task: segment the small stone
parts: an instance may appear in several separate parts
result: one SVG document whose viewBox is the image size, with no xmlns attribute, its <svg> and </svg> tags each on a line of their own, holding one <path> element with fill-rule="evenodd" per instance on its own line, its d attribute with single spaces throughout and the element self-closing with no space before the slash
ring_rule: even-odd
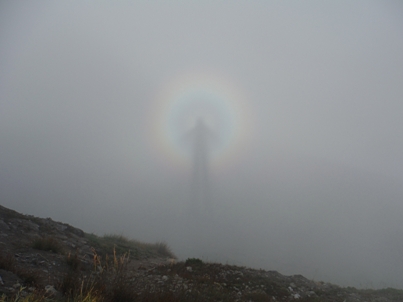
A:
<svg viewBox="0 0 403 302">
<path fill-rule="evenodd" d="M 51 285 L 47 285 L 46 287 L 45 285 L 45 289 L 46 293 L 52 296 L 59 296 L 59 292 Z"/>
<path fill-rule="evenodd" d="M 1 229 L 4 230 L 10 230 L 9 226 L 2 220 L 0 220 L 0 231 Z"/>
<path fill-rule="evenodd" d="M 167 281 L 168 280 L 168 276 L 164 275 L 162 278 L 163 281 Z"/>
<path fill-rule="evenodd" d="M 293 295 L 294 299 L 299 299 L 301 296 L 297 293 Z"/>
<path fill-rule="evenodd" d="M 193 267 L 190 266 L 186 267 L 186 268 L 188 272 L 192 272 L 192 268 Z"/>
<path fill-rule="evenodd" d="M 19 283 L 17 283 L 13 285 L 13 288 L 16 289 L 21 287 L 21 284 Z"/>
</svg>

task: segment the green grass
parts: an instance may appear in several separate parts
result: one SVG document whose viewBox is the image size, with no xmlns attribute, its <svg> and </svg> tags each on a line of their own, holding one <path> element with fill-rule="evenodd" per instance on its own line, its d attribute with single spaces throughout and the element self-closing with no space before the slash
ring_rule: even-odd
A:
<svg viewBox="0 0 403 302">
<path fill-rule="evenodd" d="M 185 261 L 185 265 L 188 266 L 201 266 L 203 265 L 203 261 L 201 259 L 195 258 L 189 258 Z"/>
<path fill-rule="evenodd" d="M 50 251 L 54 253 L 60 253 L 62 252 L 62 248 L 58 240 L 52 237 L 47 237 L 43 238 L 39 238 L 35 239 L 32 243 L 32 247 L 35 249 L 46 251 Z"/>
<path fill-rule="evenodd" d="M 127 253 L 131 259 L 139 259 L 149 257 L 163 257 L 172 258 L 176 259 L 176 257 L 165 243 L 158 242 L 153 244 L 147 243 L 143 243 L 135 240 L 129 239 L 124 236 L 120 235 L 109 234 L 102 236 L 98 236 L 94 234 L 86 234 L 86 237 L 89 241 L 90 245 L 97 249 L 102 256 L 104 256 L 107 254 L 112 254 L 114 250 L 118 255 L 121 255 Z"/>
</svg>

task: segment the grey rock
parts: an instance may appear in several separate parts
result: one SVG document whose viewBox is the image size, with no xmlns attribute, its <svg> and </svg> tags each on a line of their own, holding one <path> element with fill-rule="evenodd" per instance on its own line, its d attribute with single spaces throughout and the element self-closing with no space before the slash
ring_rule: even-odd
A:
<svg viewBox="0 0 403 302">
<path fill-rule="evenodd" d="M 67 229 L 67 226 L 58 224 L 56 224 L 55 223 L 54 228 L 58 230 L 56 231 L 63 232 Z"/>
<path fill-rule="evenodd" d="M 12 286 L 14 287 L 12 288 L 17 289 L 21 287 L 21 284 L 19 283 L 17 283 Z"/>
<path fill-rule="evenodd" d="M 21 282 L 20 278 L 18 276 L 11 272 L 7 271 L 3 269 L 0 269 L 0 273 L 2 280 L 3 283 L 1 284 L 4 285 L 6 287 L 11 287 L 11 289 L 13 285 Z"/>
<path fill-rule="evenodd" d="M 4 221 L 0 219 L 0 231 L 3 230 L 10 230 L 10 228 Z"/>
<path fill-rule="evenodd" d="M 12 220 L 12 224 L 13 228 L 15 225 L 16 227 L 24 230 L 25 231 L 35 231 L 35 232 L 39 231 L 39 225 L 35 223 L 30 220 L 22 219 L 14 219 Z"/>
<path fill-rule="evenodd" d="M 45 288 L 46 294 L 53 297 L 57 297 L 61 295 L 54 287 L 55 286 L 50 285 L 46 285 Z"/>
<path fill-rule="evenodd" d="M 315 295 L 317 294 L 313 291 L 309 291 L 305 293 L 308 295 L 306 296 L 310 297 Z"/>
</svg>

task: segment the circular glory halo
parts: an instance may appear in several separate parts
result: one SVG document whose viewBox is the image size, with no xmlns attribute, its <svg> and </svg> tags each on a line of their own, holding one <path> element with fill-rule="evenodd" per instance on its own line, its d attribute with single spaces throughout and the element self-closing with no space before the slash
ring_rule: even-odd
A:
<svg viewBox="0 0 403 302">
<path fill-rule="evenodd" d="M 211 164 L 215 168 L 222 169 L 238 157 L 242 151 L 250 126 L 250 118 L 242 95 L 237 88 L 224 78 L 204 73 L 185 73 L 171 81 L 160 91 L 150 120 L 153 140 L 159 155 L 176 167 L 187 167 L 192 155 L 191 146 L 186 138 L 195 126 L 198 120 L 202 120 L 212 137 L 209 146 Z"/>
</svg>

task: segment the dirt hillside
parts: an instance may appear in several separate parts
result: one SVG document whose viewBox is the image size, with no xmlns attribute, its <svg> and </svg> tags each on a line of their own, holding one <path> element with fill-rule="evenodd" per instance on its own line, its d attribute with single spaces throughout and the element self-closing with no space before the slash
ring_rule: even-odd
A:
<svg viewBox="0 0 403 302">
<path fill-rule="evenodd" d="M 363 301 L 403 301 L 403 291 L 394 289 L 374 290 L 358 290 L 354 288 L 343 288 L 328 283 L 311 281 L 300 275 L 285 276 L 275 271 L 267 271 L 214 263 L 205 263 L 198 259 L 189 259 L 185 262 L 176 262 L 174 255 L 164 243 L 148 244 L 113 235 L 100 237 L 90 234 L 64 223 L 22 214 L 0 206 L 0 297 L 0 301 L 167 301 L 338 301 L 342 302 Z"/>
</svg>

